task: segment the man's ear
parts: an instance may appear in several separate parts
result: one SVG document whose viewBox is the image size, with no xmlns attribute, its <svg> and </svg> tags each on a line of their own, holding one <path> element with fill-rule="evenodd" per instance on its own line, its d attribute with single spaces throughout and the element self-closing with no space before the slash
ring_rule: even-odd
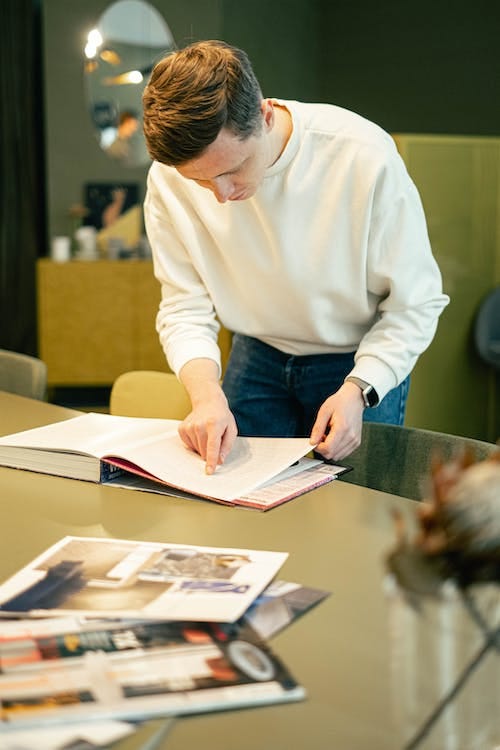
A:
<svg viewBox="0 0 500 750">
<path fill-rule="evenodd" d="M 275 121 L 275 115 L 273 102 L 269 99 L 263 99 L 261 105 L 261 109 L 263 118 L 264 126 L 265 131 L 269 132 L 273 128 Z"/>
</svg>

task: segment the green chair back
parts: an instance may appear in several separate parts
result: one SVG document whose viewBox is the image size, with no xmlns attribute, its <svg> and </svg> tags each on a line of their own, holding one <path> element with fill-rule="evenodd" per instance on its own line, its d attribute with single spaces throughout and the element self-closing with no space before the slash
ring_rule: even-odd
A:
<svg viewBox="0 0 500 750">
<path fill-rule="evenodd" d="M 431 466 L 434 456 L 447 460 L 466 449 L 470 451 L 476 460 L 482 460 L 500 449 L 494 444 L 464 437 L 417 428 L 405 427 L 376 423 L 364 422 L 363 427 L 362 444 L 343 463 L 353 467 L 352 471 L 342 476 L 340 480 L 420 501 L 429 495 Z"/>
<path fill-rule="evenodd" d="M 44 361 L 36 357 L 0 348 L 0 390 L 39 400 L 46 400 L 47 394 L 47 367 Z"/>
</svg>

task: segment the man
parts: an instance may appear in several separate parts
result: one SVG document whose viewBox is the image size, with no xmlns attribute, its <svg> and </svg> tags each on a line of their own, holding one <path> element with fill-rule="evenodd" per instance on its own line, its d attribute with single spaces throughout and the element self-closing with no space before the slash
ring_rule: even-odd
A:
<svg viewBox="0 0 500 750">
<path fill-rule="evenodd" d="M 421 202 L 389 135 L 370 122 L 339 107 L 263 98 L 246 53 L 220 41 L 197 42 L 162 59 L 156 66 L 144 94 L 144 130 L 152 163 L 145 203 L 146 226 L 163 295 L 156 324 L 168 361 L 187 389 L 193 410 L 179 429 L 184 443 L 205 458 L 207 472 L 211 474 L 230 452 L 236 435 L 308 436 L 324 458 L 342 460 L 360 444 L 363 418 L 400 424 L 404 417 L 409 375 L 419 354 L 429 345 L 448 297 L 442 293 L 441 276 L 431 252 Z M 223 386 L 219 385 L 220 359 L 217 343 L 218 320 L 235 334 Z"/>
<path fill-rule="evenodd" d="M 105 149 L 108 156 L 129 165 L 133 165 L 133 155 L 131 143 L 131 139 L 139 128 L 139 121 L 136 115 L 130 111 L 123 111 L 119 116 L 115 139 Z"/>
</svg>

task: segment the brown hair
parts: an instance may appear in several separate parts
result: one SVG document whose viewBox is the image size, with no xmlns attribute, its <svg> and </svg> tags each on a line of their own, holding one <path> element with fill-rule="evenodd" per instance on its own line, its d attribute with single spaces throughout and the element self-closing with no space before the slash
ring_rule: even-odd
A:
<svg viewBox="0 0 500 750">
<path fill-rule="evenodd" d="M 227 128 L 243 140 L 261 129 L 262 121 L 261 103 L 262 93 L 246 53 L 221 41 L 204 41 L 192 44 L 163 58 L 154 68 L 149 82 L 143 94 L 144 118 L 144 133 L 150 156 L 161 163 L 177 166 L 199 156 L 217 137 L 222 128 Z"/>
</svg>

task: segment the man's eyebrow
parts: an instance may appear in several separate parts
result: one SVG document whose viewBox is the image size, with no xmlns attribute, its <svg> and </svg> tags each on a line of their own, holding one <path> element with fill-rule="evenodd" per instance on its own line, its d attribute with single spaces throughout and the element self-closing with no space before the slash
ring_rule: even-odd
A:
<svg viewBox="0 0 500 750">
<path fill-rule="evenodd" d="M 216 174 L 214 178 L 211 179 L 215 179 L 223 176 L 232 174 L 238 171 L 245 163 L 248 159 L 250 157 L 245 157 L 241 162 L 231 169 L 227 170 L 224 172 L 217 175 Z"/>
</svg>

